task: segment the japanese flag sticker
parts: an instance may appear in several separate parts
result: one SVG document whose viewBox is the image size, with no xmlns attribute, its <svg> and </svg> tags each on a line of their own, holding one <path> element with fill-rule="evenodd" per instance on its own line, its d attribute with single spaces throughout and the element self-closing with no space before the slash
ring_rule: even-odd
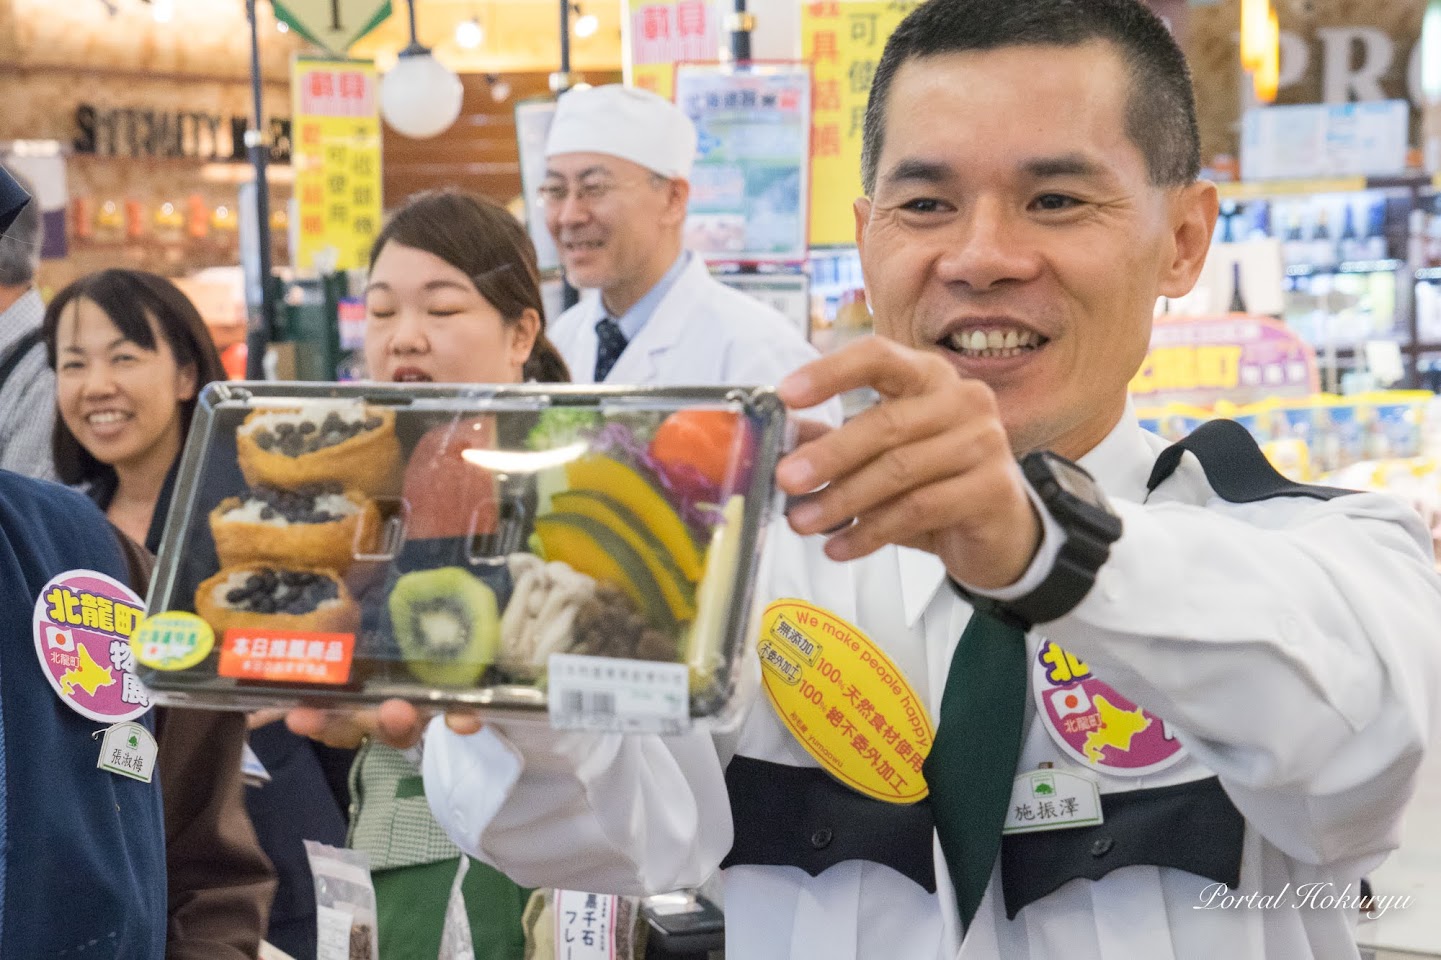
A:
<svg viewBox="0 0 1441 960">
<path fill-rule="evenodd" d="M 134 719 L 150 709 L 150 694 L 134 673 L 135 663 L 130 641 L 143 615 L 143 602 L 125 585 L 95 570 L 73 570 L 49 580 L 37 599 L 33 616 L 35 647 L 42 671 L 60 699 L 75 712 L 91 720 L 112 724 Z"/>
</svg>

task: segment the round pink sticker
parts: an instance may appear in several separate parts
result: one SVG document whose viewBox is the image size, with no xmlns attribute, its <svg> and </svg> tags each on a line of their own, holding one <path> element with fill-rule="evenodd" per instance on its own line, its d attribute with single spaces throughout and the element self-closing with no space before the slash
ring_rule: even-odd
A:
<svg viewBox="0 0 1441 960">
<path fill-rule="evenodd" d="M 1088 666 L 1051 641 L 1043 641 L 1033 666 L 1033 684 L 1039 713 L 1057 744 L 1072 758 L 1100 772 L 1118 776 L 1138 776 L 1153 773 L 1174 764 L 1185 752 L 1162 719 L 1138 707 L 1091 674 Z"/>
<path fill-rule="evenodd" d="M 73 570 L 53 578 L 39 594 L 32 619 L 37 654 L 48 682 L 66 704 L 81 715 L 100 722 L 113 723 L 134 719 L 150 708 L 150 694 L 134 674 L 135 664 L 129 641 L 143 616 L 143 605 L 138 596 L 125 585 L 101 573 L 88 570 Z"/>
</svg>

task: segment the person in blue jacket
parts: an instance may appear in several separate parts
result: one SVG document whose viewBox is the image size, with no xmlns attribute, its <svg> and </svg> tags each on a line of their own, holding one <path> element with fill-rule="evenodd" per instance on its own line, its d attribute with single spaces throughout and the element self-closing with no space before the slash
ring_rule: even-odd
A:
<svg viewBox="0 0 1441 960">
<path fill-rule="evenodd" d="M 42 674 L 34 644 L 30 612 L 49 579 L 70 570 L 87 568 L 124 583 L 130 578 L 119 542 L 102 513 L 81 493 L 0 470 L 0 608 L 7 612 L 0 626 L 0 816 L 0 956 L 36 960 L 93 956 L 110 960 L 160 960 L 166 951 L 167 899 L 165 841 L 159 780 L 145 783 L 97 768 L 103 723 L 84 718 L 62 702 Z M 152 712 L 135 720 L 153 731 Z"/>
<path fill-rule="evenodd" d="M 160 960 L 166 951 L 167 899 L 165 844 L 160 787 L 98 769 L 101 724 L 83 717 L 62 703 L 45 679 L 36 655 L 30 614 L 42 589 L 52 577 L 74 569 L 89 569 L 126 583 L 129 568 L 118 539 L 100 511 L 81 493 L 0 470 L 0 632 L 0 815 L 0 956 L 36 960 L 91 956 L 108 960 Z M 0 169 L 0 234 L 30 198 Z M 135 721 L 153 730 L 149 712 Z"/>
</svg>

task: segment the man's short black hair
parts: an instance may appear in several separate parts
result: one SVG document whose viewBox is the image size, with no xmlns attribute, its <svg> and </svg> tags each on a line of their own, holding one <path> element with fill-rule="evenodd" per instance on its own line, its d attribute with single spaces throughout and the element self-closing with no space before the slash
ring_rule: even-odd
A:
<svg viewBox="0 0 1441 960">
<path fill-rule="evenodd" d="M 864 125 L 862 176 L 866 196 L 873 196 L 884 135 L 889 89 L 899 68 L 907 61 L 950 53 L 991 50 L 1026 45 L 1073 47 L 1096 41 L 1108 41 L 1118 50 L 1131 75 L 1127 120 L 1128 134 L 1145 156 L 1151 182 L 1159 186 L 1185 185 L 1197 179 L 1200 168 L 1199 136 L 1190 72 L 1184 55 L 1164 23 L 1139 0 L 930 0 L 909 14 L 890 37 L 874 75 Z"/>
</svg>

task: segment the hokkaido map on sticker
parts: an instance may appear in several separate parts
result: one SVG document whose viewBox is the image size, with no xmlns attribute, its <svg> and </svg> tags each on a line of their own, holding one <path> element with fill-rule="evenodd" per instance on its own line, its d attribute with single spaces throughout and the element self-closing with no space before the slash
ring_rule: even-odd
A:
<svg viewBox="0 0 1441 960">
<path fill-rule="evenodd" d="M 1183 757 L 1184 749 L 1162 719 L 1138 707 L 1092 674 L 1088 666 L 1054 642 L 1042 641 L 1033 664 L 1033 682 L 1038 712 L 1055 742 L 1072 758 L 1092 769 L 1123 777 L 1147 775 L 1168 767 Z"/>
</svg>

